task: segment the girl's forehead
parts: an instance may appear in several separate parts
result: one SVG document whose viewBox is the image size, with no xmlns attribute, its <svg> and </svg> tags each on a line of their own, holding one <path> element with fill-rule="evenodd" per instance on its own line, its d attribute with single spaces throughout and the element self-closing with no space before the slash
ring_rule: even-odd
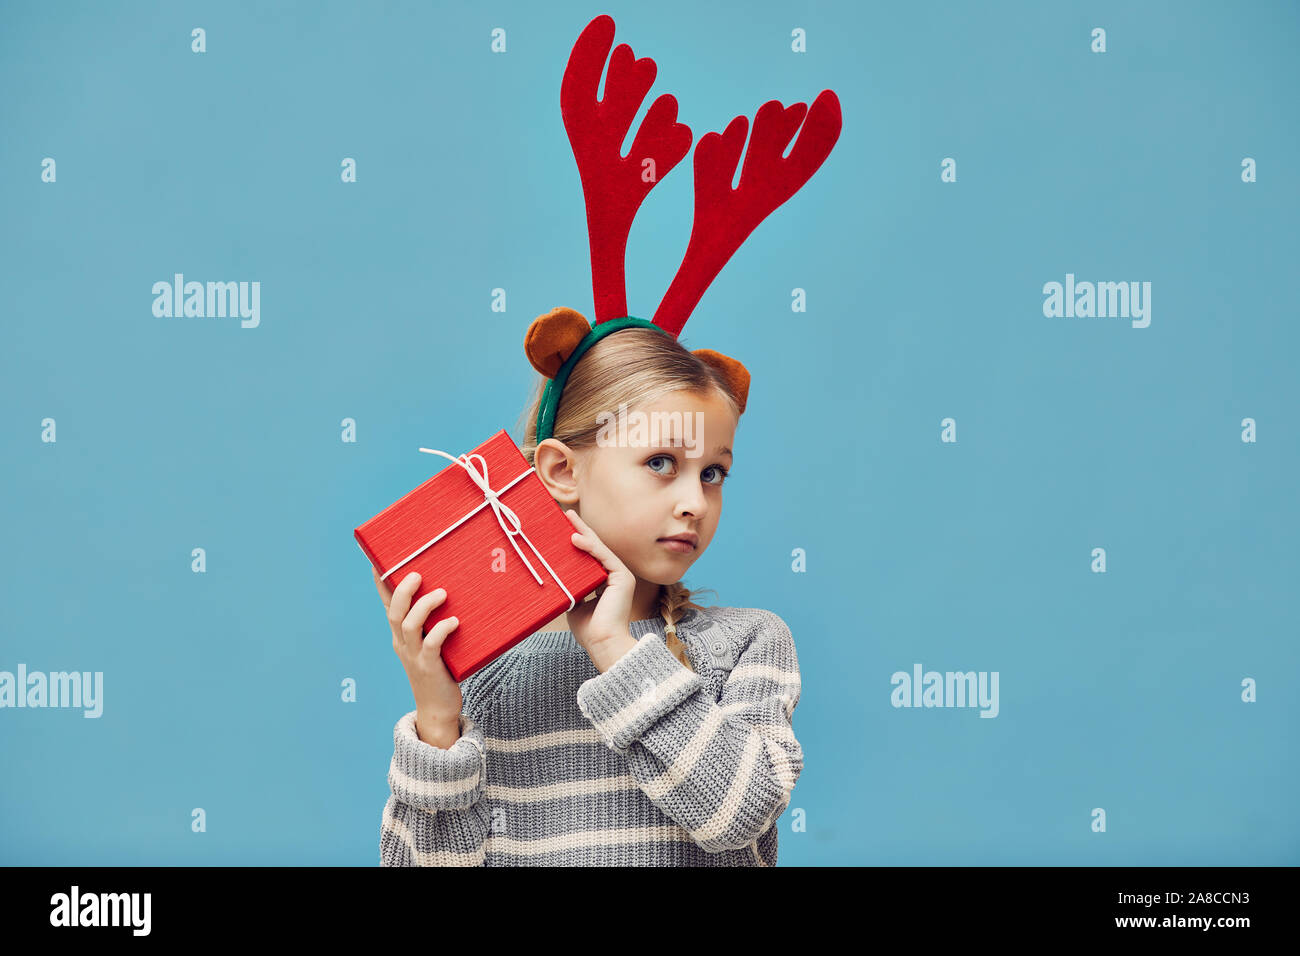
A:
<svg viewBox="0 0 1300 956">
<path fill-rule="evenodd" d="M 681 410 L 649 406 L 635 409 L 620 409 L 619 413 L 601 414 L 595 444 L 597 448 L 613 447 L 639 453 L 648 450 L 684 450 L 687 457 L 703 456 L 733 458 L 735 415 L 726 410 L 695 409 Z"/>
<path fill-rule="evenodd" d="M 618 408 L 600 412 L 597 416 L 597 422 L 634 422 L 643 428 L 648 422 L 663 431 L 698 433 L 706 430 L 718 434 L 734 432 L 737 422 L 735 412 L 724 402 L 659 401 L 635 406 L 622 405 Z"/>
</svg>

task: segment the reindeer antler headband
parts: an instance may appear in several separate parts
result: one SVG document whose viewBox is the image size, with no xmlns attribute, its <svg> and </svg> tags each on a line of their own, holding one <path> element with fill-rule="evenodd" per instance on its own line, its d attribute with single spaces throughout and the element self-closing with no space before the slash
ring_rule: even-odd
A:
<svg viewBox="0 0 1300 956">
<path fill-rule="evenodd" d="M 613 50 L 602 100 L 595 96 L 616 27 L 610 15 L 593 18 L 575 42 L 561 84 L 561 112 L 582 180 L 589 234 L 596 323 L 593 327 L 578 311 L 560 307 L 533 320 L 525 336 L 525 350 L 532 366 L 549 379 L 540 403 L 535 442 L 551 437 L 558 402 L 571 370 L 588 348 L 603 336 L 630 327 L 656 328 L 676 338 L 711 282 L 758 224 L 805 185 L 830 153 L 842 128 L 839 102 L 833 90 L 822 90 L 809 109 L 803 102 L 784 107 L 776 99 L 758 108 L 738 187 L 731 186 L 749 125 L 745 116 L 734 117 L 723 133 L 709 132 L 700 139 L 694 155 L 695 196 L 693 225 L 683 261 L 651 321 L 627 315 L 624 262 L 629 229 L 644 197 L 689 152 L 693 133 L 677 120 L 677 100 L 670 94 L 661 94 L 650 107 L 625 158 L 621 156 L 622 144 L 658 70 L 652 58 L 637 59 L 626 42 Z M 751 377 L 742 362 L 710 349 L 695 349 L 692 353 L 720 371 L 744 411 Z M 781 156 L 802 123 L 802 130 L 788 157 Z"/>
</svg>

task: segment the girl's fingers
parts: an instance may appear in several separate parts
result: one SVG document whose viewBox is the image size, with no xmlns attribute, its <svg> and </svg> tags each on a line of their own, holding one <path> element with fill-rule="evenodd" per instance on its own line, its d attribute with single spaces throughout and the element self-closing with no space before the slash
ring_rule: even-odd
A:
<svg viewBox="0 0 1300 956">
<path fill-rule="evenodd" d="M 588 524 L 577 514 L 576 510 L 570 509 L 566 511 L 566 513 L 579 532 L 589 539 L 599 540 Z"/>
<path fill-rule="evenodd" d="M 573 511 L 569 511 L 570 518 L 581 530 L 578 540 L 573 541 L 575 545 L 585 550 L 602 563 L 606 570 L 611 572 L 624 570 L 623 564 L 612 551 L 604 544 L 590 527 Z"/>
<path fill-rule="evenodd" d="M 579 530 L 576 535 L 579 540 L 573 541 L 576 545 L 590 552 L 598 559 L 603 560 L 599 552 L 605 547 L 599 538 L 581 518 L 577 515 L 576 511 L 570 510 L 565 513 L 569 515 L 570 519 Z M 572 540 L 576 536 L 570 536 Z"/>
<path fill-rule="evenodd" d="M 442 604 L 447 596 L 446 591 L 440 587 L 424 596 L 412 606 L 402 623 L 402 632 L 406 640 L 408 650 L 412 653 L 417 653 L 426 641 L 423 631 L 424 624 L 434 608 Z"/>
<path fill-rule="evenodd" d="M 420 575 L 415 572 L 411 572 L 393 589 L 392 596 L 388 606 L 388 618 L 393 629 L 397 632 L 410 609 L 411 600 L 420 583 Z"/>
<path fill-rule="evenodd" d="M 430 630 L 428 635 L 424 637 L 421 652 L 440 656 L 442 644 L 458 626 L 458 617 L 449 617 L 438 621 Z"/>
</svg>

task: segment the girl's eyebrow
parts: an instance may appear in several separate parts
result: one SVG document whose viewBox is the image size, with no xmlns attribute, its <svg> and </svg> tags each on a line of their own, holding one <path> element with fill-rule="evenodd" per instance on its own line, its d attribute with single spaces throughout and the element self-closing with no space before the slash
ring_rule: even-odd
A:
<svg viewBox="0 0 1300 956">
<path fill-rule="evenodd" d="M 683 447 L 683 443 L 679 441 L 675 440 L 675 436 L 669 436 L 660 442 L 651 446 L 658 449 L 673 448 L 678 448 Z M 730 458 L 734 458 L 731 447 L 725 446 L 720 446 L 715 450 L 715 454 L 724 455 Z"/>
</svg>

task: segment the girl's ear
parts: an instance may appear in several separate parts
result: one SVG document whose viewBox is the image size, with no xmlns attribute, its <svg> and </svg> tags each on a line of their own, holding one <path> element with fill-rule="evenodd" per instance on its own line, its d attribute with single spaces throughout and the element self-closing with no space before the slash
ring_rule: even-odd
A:
<svg viewBox="0 0 1300 956">
<path fill-rule="evenodd" d="M 546 378 L 553 378 L 572 352 L 591 330 L 588 320 L 575 310 L 563 307 L 556 307 L 546 314 L 539 316 L 530 324 L 525 337 L 525 352 L 532 366 Z"/>
<path fill-rule="evenodd" d="M 750 382 L 750 374 L 742 363 L 735 359 L 711 349 L 695 349 L 692 353 L 713 367 L 722 374 L 737 402 L 741 414 L 745 410 Z"/>
</svg>

